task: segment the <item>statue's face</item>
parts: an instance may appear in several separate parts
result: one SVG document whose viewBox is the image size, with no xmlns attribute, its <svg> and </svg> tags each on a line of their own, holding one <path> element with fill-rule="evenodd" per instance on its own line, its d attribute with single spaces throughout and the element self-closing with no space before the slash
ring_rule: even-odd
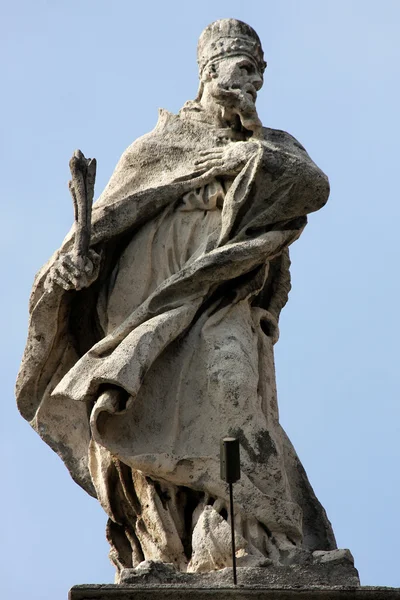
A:
<svg viewBox="0 0 400 600">
<path fill-rule="evenodd" d="M 257 92 L 262 87 L 263 81 L 262 76 L 251 59 L 244 55 L 242 56 L 235 56 L 227 57 L 217 62 L 214 66 L 216 75 L 212 75 L 217 86 L 221 90 L 229 91 L 236 90 L 240 90 L 251 103 L 255 104 L 257 96 Z"/>
<path fill-rule="evenodd" d="M 203 90 L 201 102 L 205 108 L 211 111 L 217 106 L 222 110 L 222 118 L 224 122 L 236 127 L 239 123 L 246 129 L 254 132 L 262 126 L 258 117 L 255 104 L 258 90 L 262 87 L 263 79 L 254 62 L 244 54 L 235 56 L 228 56 L 213 63 L 209 63 L 205 68 L 202 75 Z"/>
</svg>

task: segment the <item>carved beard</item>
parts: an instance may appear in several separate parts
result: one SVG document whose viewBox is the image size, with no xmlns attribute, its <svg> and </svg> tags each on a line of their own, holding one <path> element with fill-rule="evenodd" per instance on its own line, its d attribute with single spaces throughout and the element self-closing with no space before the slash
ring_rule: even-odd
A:
<svg viewBox="0 0 400 600">
<path fill-rule="evenodd" d="M 243 89 L 240 88 L 224 87 L 216 81 L 212 84 L 211 95 L 219 105 L 223 108 L 223 117 L 227 122 L 231 122 L 235 120 L 235 115 L 239 118 L 241 126 L 245 129 L 253 132 L 254 138 L 261 132 L 262 124 L 258 116 L 255 104 L 256 92 L 255 88 L 250 84 L 246 84 Z M 254 95 L 254 101 L 253 99 L 251 95 Z"/>
</svg>

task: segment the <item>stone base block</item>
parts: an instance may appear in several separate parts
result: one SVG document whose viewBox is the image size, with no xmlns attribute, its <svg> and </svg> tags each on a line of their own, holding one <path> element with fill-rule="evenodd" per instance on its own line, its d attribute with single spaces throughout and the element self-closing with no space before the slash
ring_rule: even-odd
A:
<svg viewBox="0 0 400 600">
<path fill-rule="evenodd" d="M 150 561 L 143 562 L 135 569 L 126 569 L 122 571 L 119 585 L 84 585 L 72 587 L 68 600 L 256 600 L 400 600 L 400 589 L 371 587 L 360 587 L 358 573 L 354 566 L 351 554 L 344 549 L 329 553 L 318 553 L 314 557 L 297 555 L 298 563 L 278 566 L 272 565 L 264 567 L 242 567 L 237 570 L 238 586 L 233 585 L 233 574 L 231 568 L 202 574 L 177 572 L 172 565 Z"/>
<path fill-rule="evenodd" d="M 400 588 L 373 587 L 328 587 L 269 589 L 245 586 L 218 588 L 193 588 L 169 584 L 161 586 L 139 586 L 129 585 L 89 585 L 75 586 L 70 590 L 69 600 L 400 600 Z"/>
</svg>

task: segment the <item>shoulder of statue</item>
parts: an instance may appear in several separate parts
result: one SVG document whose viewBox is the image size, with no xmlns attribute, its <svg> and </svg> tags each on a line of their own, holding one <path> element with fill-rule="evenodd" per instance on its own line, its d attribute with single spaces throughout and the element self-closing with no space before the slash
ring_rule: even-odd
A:
<svg viewBox="0 0 400 600">
<path fill-rule="evenodd" d="M 263 136 L 266 141 L 277 144 L 294 147 L 304 152 L 306 151 L 303 145 L 293 136 L 287 132 L 282 130 L 263 127 Z"/>
<path fill-rule="evenodd" d="M 165 132 L 175 127 L 179 126 L 179 117 L 176 115 L 164 109 L 160 108 L 158 111 L 158 119 L 154 128 L 150 131 L 136 139 L 128 146 L 122 155 L 122 159 L 129 157 L 133 153 L 140 153 L 148 144 L 155 143 L 159 143 L 164 140 Z"/>
<path fill-rule="evenodd" d="M 159 116 L 157 124 L 154 130 L 149 134 L 159 138 L 162 145 L 182 145 L 193 148 L 200 146 L 213 146 L 221 130 L 217 129 L 209 123 L 202 119 L 202 111 L 198 111 L 198 103 L 195 101 L 187 101 L 177 115 L 164 109 L 159 109 Z"/>
<path fill-rule="evenodd" d="M 159 112 L 158 120 L 155 128 L 151 133 L 158 135 L 168 133 L 179 133 L 183 129 L 187 127 L 187 119 L 183 118 L 181 114 L 176 114 L 172 113 L 166 109 L 160 108 L 158 112 Z"/>
<path fill-rule="evenodd" d="M 179 118 L 175 115 L 164 109 L 159 109 L 158 119 L 156 125 L 152 130 L 136 139 L 128 146 L 122 154 L 116 169 L 129 165 L 132 166 L 138 162 L 142 167 L 146 161 L 150 152 L 154 158 L 154 153 L 158 154 L 163 148 L 168 137 L 167 133 L 178 127 L 176 122 Z"/>
<path fill-rule="evenodd" d="M 158 120 L 155 128 L 154 131 L 163 129 L 169 125 L 171 125 L 177 121 L 179 119 L 178 115 L 175 114 L 163 108 L 159 108 L 158 111 Z"/>
</svg>

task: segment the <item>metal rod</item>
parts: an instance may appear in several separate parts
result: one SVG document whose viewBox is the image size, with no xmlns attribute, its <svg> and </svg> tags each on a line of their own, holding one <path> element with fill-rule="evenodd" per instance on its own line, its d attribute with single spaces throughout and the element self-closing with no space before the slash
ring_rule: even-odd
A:
<svg viewBox="0 0 400 600">
<path fill-rule="evenodd" d="M 236 559 L 235 540 L 234 518 L 233 497 L 233 484 L 229 482 L 229 487 L 230 509 L 231 531 L 232 557 L 233 573 L 233 579 L 234 585 L 237 585 Z"/>
</svg>

